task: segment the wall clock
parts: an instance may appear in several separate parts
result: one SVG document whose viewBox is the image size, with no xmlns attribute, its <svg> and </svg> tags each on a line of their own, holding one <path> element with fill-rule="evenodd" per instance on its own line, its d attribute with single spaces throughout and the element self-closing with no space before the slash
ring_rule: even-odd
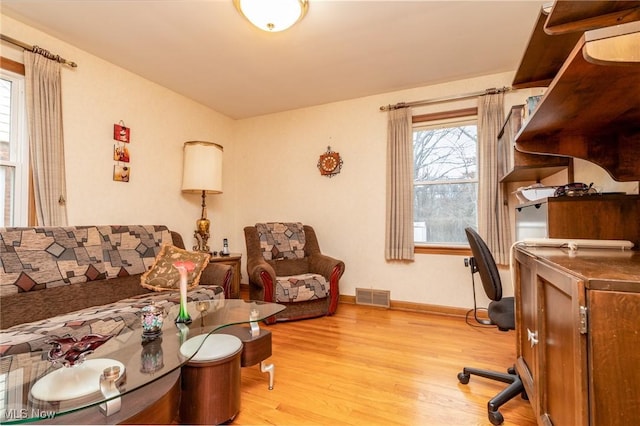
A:
<svg viewBox="0 0 640 426">
<path fill-rule="evenodd" d="M 317 166 L 322 176 L 332 177 L 340 172 L 343 162 L 338 152 L 332 152 L 329 145 L 326 152 L 320 155 Z"/>
</svg>

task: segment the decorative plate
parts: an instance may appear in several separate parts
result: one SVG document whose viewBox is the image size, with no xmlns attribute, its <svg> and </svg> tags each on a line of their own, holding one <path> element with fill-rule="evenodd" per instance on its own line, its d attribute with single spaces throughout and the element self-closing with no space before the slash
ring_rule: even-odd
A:
<svg viewBox="0 0 640 426">
<path fill-rule="evenodd" d="M 99 358 L 86 360 L 82 363 L 67 367 L 59 368 L 48 373 L 36 381 L 31 389 L 31 396 L 36 399 L 42 401 L 64 401 L 89 395 L 100 391 L 100 378 L 105 368 L 116 366 L 120 368 L 118 381 L 125 373 L 125 365 L 119 361 L 113 359 Z"/>
</svg>

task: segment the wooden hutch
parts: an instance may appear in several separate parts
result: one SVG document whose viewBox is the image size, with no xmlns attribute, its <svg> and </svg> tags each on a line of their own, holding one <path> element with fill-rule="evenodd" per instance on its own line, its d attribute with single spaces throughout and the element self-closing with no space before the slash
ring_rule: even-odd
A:
<svg viewBox="0 0 640 426">
<path fill-rule="evenodd" d="M 614 250 L 517 247 L 514 257 L 517 337 L 517 366 L 539 425 L 615 425 L 640 424 L 640 258 L 638 247 L 630 251 Z M 640 181 L 640 1 L 557 1 L 548 13 L 541 14 L 513 83 L 516 88 L 549 86 L 538 106 L 515 136 L 515 147 L 518 152 L 581 158 L 602 166 L 617 181 Z M 624 214 L 636 224 L 640 223 L 640 205 Z M 607 217 L 598 217 L 592 226 L 607 227 Z M 637 242 L 640 236 L 635 234 L 630 240 Z"/>
</svg>

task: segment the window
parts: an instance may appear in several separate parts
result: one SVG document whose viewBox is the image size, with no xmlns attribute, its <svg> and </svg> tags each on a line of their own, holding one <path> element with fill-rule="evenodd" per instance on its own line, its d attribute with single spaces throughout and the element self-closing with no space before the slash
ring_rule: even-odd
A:
<svg viewBox="0 0 640 426">
<path fill-rule="evenodd" d="M 3 209 L 0 218 L 0 227 L 27 226 L 28 186 L 28 146 L 26 138 L 25 123 L 24 76 L 5 70 L 0 68 L 0 192 L 3 197 Z"/>
<path fill-rule="evenodd" d="M 418 245 L 444 245 L 449 246 L 466 245 L 467 241 L 464 229 L 469 226 L 477 227 L 477 201 L 478 181 L 477 158 L 477 121 L 475 115 L 469 116 L 466 109 L 467 116 L 463 117 L 456 116 L 452 119 L 432 121 L 414 117 L 413 141 L 414 157 L 414 242 Z"/>
</svg>

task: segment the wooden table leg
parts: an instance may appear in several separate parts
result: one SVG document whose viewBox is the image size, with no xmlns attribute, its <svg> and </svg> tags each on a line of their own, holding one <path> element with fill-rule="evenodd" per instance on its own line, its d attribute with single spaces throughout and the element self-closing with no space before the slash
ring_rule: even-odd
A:
<svg viewBox="0 0 640 426">
<path fill-rule="evenodd" d="M 228 334 L 238 337 L 243 342 L 243 348 L 241 358 L 241 367 L 248 367 L 260 363 L 261 371 L 269 373 L 269 390 L 272 390 L 274 385 L 274 378 L 275 366 L 272 364 L 266 364 L 264 361 L 272 355 L 272 339 L 271 332 L 263 328 L 260 329 L 260 334 L 254 337 L 251 334 L 250 328 L 236 325 L 225 327 L 215 333 Z"/>
</svg>

